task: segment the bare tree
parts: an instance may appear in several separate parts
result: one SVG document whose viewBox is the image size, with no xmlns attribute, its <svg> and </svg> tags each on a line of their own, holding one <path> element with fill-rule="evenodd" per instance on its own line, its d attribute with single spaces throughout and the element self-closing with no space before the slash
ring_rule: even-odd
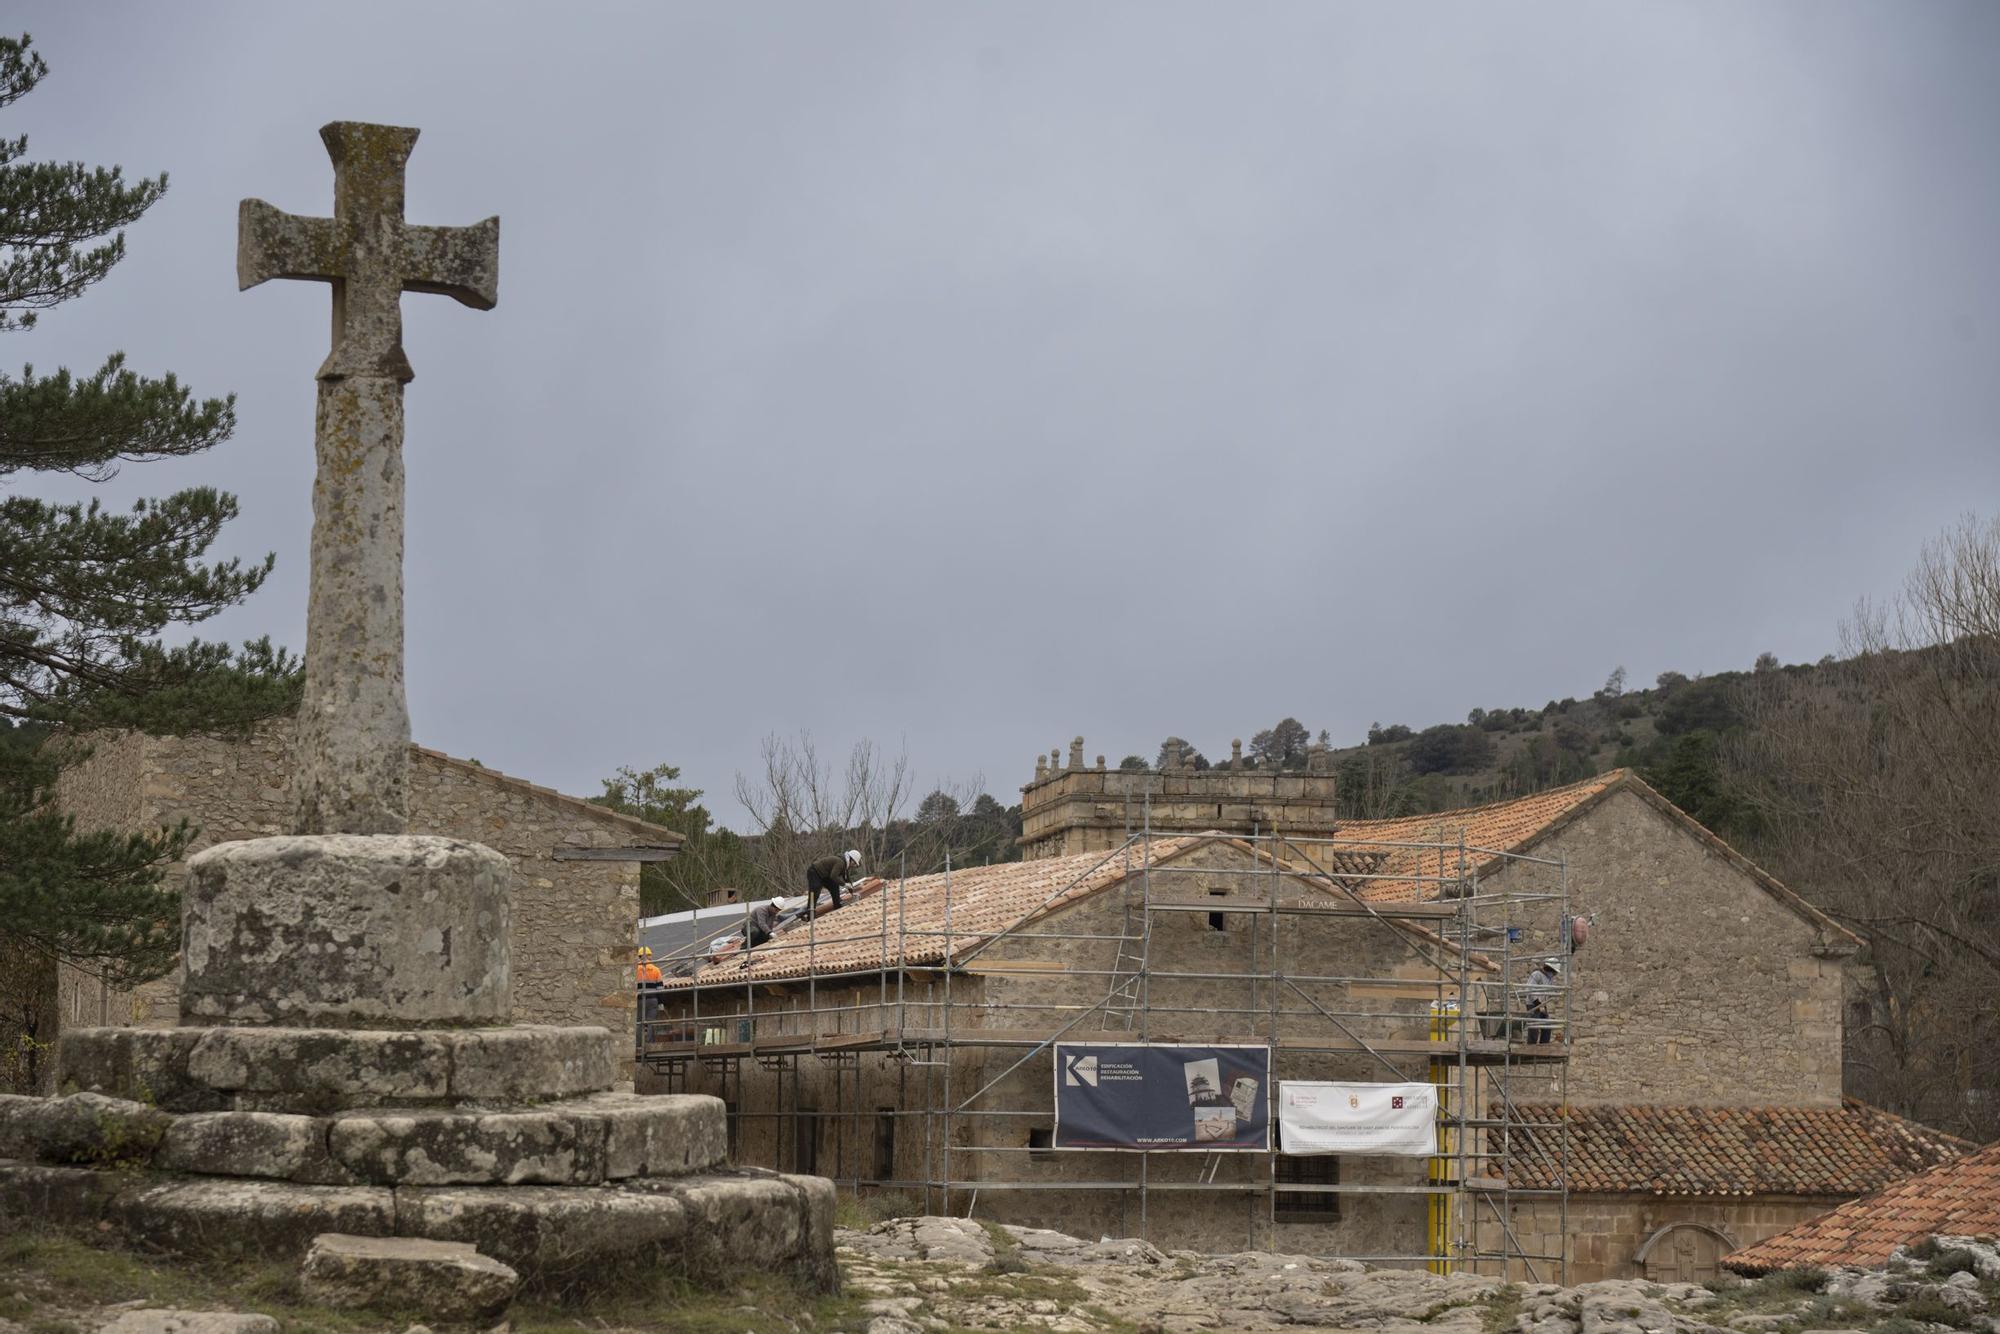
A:
<svg viewBox="0 0 2000 1334">
<path fill-rule="evenodd" d="M 906 749 L 890 754 L 867 739 L 854 744 L 840 767 L 823 754 L 809 731 L 790 736 L 767 735 L 760 744 L 761 770 L 755 777 L 738 774 L 734 791 L 756 827 L 752 859 L 758 884 L 744 887 L 744 898 L 803 893 L 807 867 L 816 859 L 851 848 L 861 851 L 867 873 L 893 876 L 906 863 L 911 874 L 930 871 L 943 862 L 953 822 L 949 820 L 910 821 L 905 817 L 916 787 Z M 971 805 L 984 783 L 977 777 L 962 783 L 940 783 L 926 800 L 941 796 L 956 809 Z"/>
<path fill-rule="evenodd" d="M 1847 1013 L 1849 1092 L 1979 1140 L 2000 1136 L 2000 890 L 2000 521 L 1968 518 L 1926 547 L 1902 592 L 1885 606 L 1862 605 L 1843 629 L 1844 658 L 1807 681 L 1776 670 L 1754 673 L 1743 695 L 1748 727 L 1730 759 L 1763 823 L 1759 852 L 1787 879 L 1870 940 L 1871 976 Z"/>
</svg>

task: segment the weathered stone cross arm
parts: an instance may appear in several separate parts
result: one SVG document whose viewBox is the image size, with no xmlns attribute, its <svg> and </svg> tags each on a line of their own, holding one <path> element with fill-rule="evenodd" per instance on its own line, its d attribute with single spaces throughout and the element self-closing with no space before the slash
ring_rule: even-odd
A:
<svg viewBox="0 0 2000 1334">
<path fill-rule="evenodd" d="M 320 131 L 335 169 L 335 216 L 328 218 L 293 215 L 256 198 L 242 201 L 239 212 L 238 280 L 242 290 L 279 277 L 323 281 L 334 285 L 332 350 L 317 374 L 322 379 L 375 375 L 406 382 L 414 376 L 402 346 L 400 296 L 403 291 L 444 294 L 476 309 L 491 309 L 497 302 L 499 220 L 496 216 L 466 227 L 413 226 L 404 221 L 405 167 L 419 133 L 416 129 L 351 122 L 331 122 Z"/>
</svg>

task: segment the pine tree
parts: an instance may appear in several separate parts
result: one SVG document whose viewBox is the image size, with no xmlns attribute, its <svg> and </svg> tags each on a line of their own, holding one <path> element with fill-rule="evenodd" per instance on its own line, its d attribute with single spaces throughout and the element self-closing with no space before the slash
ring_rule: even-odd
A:
<svg viewBox="0 0 2000 1334">
<path fill-rule="evenodd" d="M 297 699 L 297 664 L 264 640 L 239 648 L 195 640 L 167 646 L 159 638 L 172 627 L 201 622 L 242 601 L 262 585 L 273 561 L 206 560 L 207 551 L 238 508 L 233 496 L 200 486 L 116 512 L 96 503 L 53 503 L 14 492 L 18 474 L 57 473 L 103 482 L 127 462 L 200 454 L 229 437 L 235 425 L 233 398 L 197 399 L 170 374 L 153 380 L 131 371 L 116 352 L 94 374 L 0 375 L 0 542 L 0 721 L 10 724 L 0 742 L 0 965 L 44 971 L 59 959 L 81 963 L 123 984 L 169 969 L 177 939 L 178 895 L 160 882 L 165 865 L 182 855 L 193 832 L 185 827 L 135 835 L 81 831 L 53 805 L 59 767 L 83 756 L 93 727 L 133 727 L 163 733 L 234 730 L 292 709 Z M 0 140 L 0 332 L 30 331 L 41 314 L 101 282 L 125 254 L 124 227 L 140 218 L 167 190 L 167 176 L 128 182 L 118 168 L 25 161 L 26 136 Z M 0 110 L 31 92 L 48 71 L 27 37 L 0 40 Z"/>
</svg>

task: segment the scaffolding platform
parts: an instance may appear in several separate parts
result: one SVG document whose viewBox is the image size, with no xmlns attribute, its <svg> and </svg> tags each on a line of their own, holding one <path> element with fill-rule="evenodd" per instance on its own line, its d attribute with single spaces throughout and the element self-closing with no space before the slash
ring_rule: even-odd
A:
<svg viewBox="0 0 2000 1334">
<path fill-rule="evenodd" d="M 1401 844 L 1267 835 L 1218 836 L 1250 856 L 1241 870 L 1158 863 L 1146 808 L 1130 835 L 1067 886 L 1053 887 L 1043 908 L 1084 902 L 1070 890 L 1117 859 L 1123 868 L 1100 892 L 1115 895 L 1112 920 L 1087 931 L 1048 930 L 1048 915 L 1031 908 L 1001 928 L 953 929 L 952 868 L 944 867 L 942 923 L 906 921 L 908 874 L 872 891 L 866 918 L 842 918 L 758 945 L 760 958 L 792 950 L 795 963 L 738 979 L 711 968 L 659 994 L 679 1002 L 679 1013 L 640 1017 L 635 1056 L 672 1090 L 691 1088 L 697 1071 L 731 1103 L 732 1142 L 747 1122 L 771 1122 L 773 1168 L 827 1174 L 847 1188 L 921 1190 L 928 1213 L 970 1213 L 984 1194 L 1112 1192 L 1136 1210 L 1145 1237 L 1150 1197 L 1206 1192 L 1259 1200 L 1249 1246 L 1278 1250 L 1281 1215 L 1314 1195 L 1423 1198 L 1428 1215 L 1422 1252 L 1352 1258 L 1560 1282 L 1566 1260 L 1528 1251 L 1513 1231 L 1517 1202 L 1553 1203 L 1566 1236 L 1569 1121 L 1532 1120 L 1515 1110 L 1524 1103 L 1565 1105 L 1572 1041 L 1567 980 L 1528 982 L 1530 971 L 1562 948 L 1549 926 L 1568 917 L 1567 874 L 1563 861 L 1468 847 L 1463 839 Z M 1000 1139 L 980 1126 L 1050 1123 L 1050 1107 L 1012 1107 L 995 1090 L 1055 1043 L 1268 1047 L 1271 1105 L 1269 1147 L 1235 1154 L 1256 1166 L 1222 1176 L 1207 1165 L 1191 1180 L 1148 1169 L 1159 1156 L 1201 1158 L 1199 1150 L 1099 1149 L 1076 1180 L 1004 1172 L 1016 1154 L 1047 1161 L 1054 1149 Z M 1276 1082 L 1309 1077 L 1343 1056 L 1370 1062 L 1375 1078 L 1435 1085 L 1437 1152 L 1413 1181 L 1281 1181 Z M 1375 973 L 1314 973 L 1280 957 L 1279 941 L 1319 918 L 1381 922 L 1395 963 Z M 1168 966 L 1155 952 L 1155 924 L 1173 922 L 1179 939 L 1191 914 L 1205 914 L 1215 930 L 1240 921 L 1252 968 Z M 839 1156 L 886 1120 L 921 1133 L 921 1173 Z M 1514 1189 L 1511 1155 L 1532 1139 L 1540 1154 L 1556 1153 L 1556 1189 Z M 1186 872 L 1231 879 L 1232 888 L 1189 894 Z M 835 1126 L 833 1171 L 816 1162 L 820 1126 Z M 863 1064 L 881 1080 L 893 1069 L 894 1108 L 881 1088 L 864 1097 Z M 1257 1003 L 1235 1007 L 1198 998 L 1236 987 Z M 748 1106 L 744 1070 L 760 1071 L 761 1111 Z M 857 942 L 880 942 L 875 961 L 856 967 Z M 801 1063 L 818 1071 L 811 1101 L 802 1092 Z M 1114 1160 L 1133 1169 L 1122 1180 L 1105 1169 Z M 1048 977 L 1048 993 L 1014 985 Z M 944 942 L 923 952 L 909 947 L 921 938 Z M 1176 1005 L 1168 989 L 1198 997 Z"/>
</svg>

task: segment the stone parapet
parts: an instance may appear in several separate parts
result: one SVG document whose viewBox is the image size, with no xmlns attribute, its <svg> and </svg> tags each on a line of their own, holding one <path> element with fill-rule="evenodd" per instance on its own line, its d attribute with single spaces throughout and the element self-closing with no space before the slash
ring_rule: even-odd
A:
<svg viewBox="0 0 2000 1334">
<path fill-rule="evenodd" d="M 1100 756 L 1095 768 L 1084 767 L 1080 740 L 1072 743 L 1068 767 L 1053 762 L 1057 757 L 1038 758 L 1035 779 L 1022 788 L 1022 834 L 1018 840 L 1030 858 L 1112 849 L 1145 826 L 1157 833 L 1223 832 L 1241 834 L 1282 832 L 1300 837 L 1331 837 L 1337 826 L 1336 777 L 1320 763 L 1304 771 L 1246 768 L 1240 761 L 1199 771 L 1179 762 L 1162 769 L 1106 769 Z"/>
</svg>

